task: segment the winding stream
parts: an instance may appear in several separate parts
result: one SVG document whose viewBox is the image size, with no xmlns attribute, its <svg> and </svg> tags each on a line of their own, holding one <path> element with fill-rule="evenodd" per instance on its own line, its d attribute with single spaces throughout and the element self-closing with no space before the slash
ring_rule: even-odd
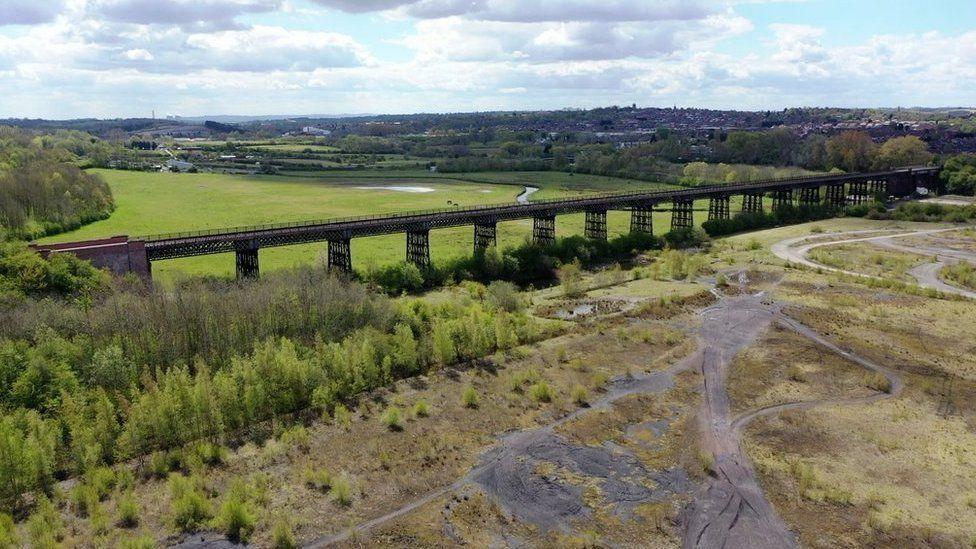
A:
<svg viewBox="0 0 976 549">
<path fill-rule="evenodd" d="M 523 191 L 516 197 L 516 201 L 520 204 L 525 204 L 529 203 L 529 199 L 531 195 L 539 191 L 540 189 L 539 187 L 529 186 L 527 185 L 523 187 Z"/>
</svg>

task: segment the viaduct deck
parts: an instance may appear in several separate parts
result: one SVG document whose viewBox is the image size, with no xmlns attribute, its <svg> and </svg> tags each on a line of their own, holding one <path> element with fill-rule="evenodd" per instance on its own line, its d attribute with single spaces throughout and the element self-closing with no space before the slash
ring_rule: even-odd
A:
<svg viewBox="0 0 976 549">
<path fill-rule="evenodd" d="M 126 256 L 125 265 L 138 265 L 130 270 L 142 271 L 143 262 L 146 272 L 151 261 L 229 252 L 237 252 L 239 276 L 257 274 L 257 249 L 268 247 L 326 241 L 330 243 L 330 265 L 345 270 L 351 267 L 348 242 L 352 238 L 397 233 L 407 233 L 407 258 L 422 265 L 429 260 L 427 233 L 432 229 L 470 225 L 475 225 L 476 246 L 494 243 L 496 222 L 532 218 L 537 220 L 533 236 L 544 243 L 554 237 L 554 219 L 556 215 L 587 212 L 587 236 L 599 235 L 602 214 L 602 234 L 605 239 L 605 215 L 608 210 L 631 210 L 635 219 L 643 212 L 647 220 L 644 225 L 632 223 L 632 228 L 649 227 L 650 212 L 655 205 L 668 202 L 675 204 L 672 225 L 680 226 L 691 222 L 691 202 L 702 199 L 719 200 L 719 207 L 708 210 L 722 218 L 729 216 L 728 197 L 735 195 L 752 196 L 770 194 L 792 204 L 794 190 L 800 190 L 801 203 L 820 202 L 819 188 L 826 187 L 828 196 L 840 197 L 840 205 L 851 202 L 848 193 L 868 195 L 868 183 L 877 184 L 873 189 L 883 188 L 886 195 L 906 196 L 914 192 L 919 184 L 931 185 L 937 181 L 938 168 L 912 167 L 868 173 L 844 173 L 667 190 L 608 193 L 524 203 L 498 204 L 451 209 L 430 210 L 304 222 L 230 228 L 126 238 L 126 249 L 117 252 Z M 98 263 L 111 264 L 114 271 L 121 261 L 97 261 L 101 256 L 113 252 L 103 241 L 92 241 L 90 248 L 86 242 L 34 247 L 43 253 L 69 251 Z M 762 207 L 761 200 L 750 202 Z"/>
</svg>

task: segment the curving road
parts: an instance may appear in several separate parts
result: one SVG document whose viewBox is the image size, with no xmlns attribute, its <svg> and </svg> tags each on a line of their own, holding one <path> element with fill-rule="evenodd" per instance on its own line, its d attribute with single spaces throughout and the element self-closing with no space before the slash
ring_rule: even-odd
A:
<svg viewBox="0 0 976 549">
<path fill-rule="evenodd" d="M 961 261 L 966 261 L 976 264 L 976 253 L 956 249 L 933 246 L 912 246 L 896 242 L 895 239 L 913 236 L 926 236 L 960 229 L 950 228 L 904 232 L 890 230 L 870 230 L 835 233 L 836 236 L 855 236 L 852 238 L 806 244 L 800 243 L 822 235 L 811 235 L 787 239 L 772 245 L 771 250 L 774 255 L 789 262 L 825 271 L 840 273 L 861 278 L 882 279 L 875 276 L 829 266 L 809 259 L 807 254 L 814 248 L 860 242 L 871 242 L 891 249 L 923 256 L 936 257 L 935 261 L 920 265 L 909 271 L 921 287 L 933 289 L 946 293 L 959 295 L 976 300 L 976 292 L 946 283 L 937 274 L 946 265 Z M 870 236 L 856 236 L 866 234 L 873 234 L 880 232 L 894 232 L 899 233 Z"/>
</svg>

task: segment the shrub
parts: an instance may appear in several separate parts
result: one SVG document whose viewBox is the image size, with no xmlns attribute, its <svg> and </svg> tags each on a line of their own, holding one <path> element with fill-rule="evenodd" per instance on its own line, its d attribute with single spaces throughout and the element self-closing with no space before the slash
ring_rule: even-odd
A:
<svg viewBox="0 0 976 549">
<path fill-rule="evenodd" d="M 385 410 L 380 419 L 382 424 L 392 431 L 398 431 L 402 429 L 401 418 L 401 412 L 396 406 L 390 406 Z"/>
<path fill-rule="evenodd" d="M 178 470 L 181 465 L 181 457 L 179 451 L 173 450 L 171 451 L 161 451 L 152 453 L 149 458 L 148 471 L 149 475 L 160 479 L 165 478 L 172 472 Z"/>
<path fill-rule="evenodd" d="M 514 392 L 522 392 L 524 385 L 538 382 L 541 378 L 539 371 L 534 368 L 530 368 L 525 370 L 514 372 L 509 379 L 509 383 L 510 389 Z"/>
<path fill-rule="evenodd" d="M 17 533 L 15 524 L 11 516 L 5 513 L 0 513 L 0 548 L 13 548 L 19 546 L 19 537 Z"/>
<path fill-rule="evenodd" d="M 236 543 L 247 541 L 253 532 L 256 522 L 256 513 L 252 508 L 247 487 L 244 482 L 235 478 L 225 499 L 220 508 L 215 521 L 216 525 L 225 533 L 230 540 Z"/>
<path fill-rule="evenodd" d="M 197 470 L 205 466 L 217 466 L 225 463 L 227 456 L 227 449 L 221 445 L 205 441 L 192 445 L 184 451 L 183 461 L 186 468 L 190 470 Z"/>
<path fill-rule="evenodd" d="M 91 515 L 98 506 L 100 501 L 94 488 L 84 482 L 80 482 L 72 490 L 70 499 L 75 512 L 81 517 L 87 517 Z"/>
<path fill-rule="evenodd" d="M 272 532 L 271 547 L 274 549 L 296 549 L 297 545 L 290 522 L 284 518 L 280 518 L 275 523 Z"/>
<path fill-rule="evenodd" d="M 41 495 L 35 504 L 34 512 L 28 518 L 26 527 L 33 547 L 58 547 L 63 537 L 64 525 L 59 511 L 46 496 Z"/>
<path fill-rule="evenodd" d="M 179 474 L 170 474 L 169 481 L 171 496 L 171 507 L 172 521 L 176 528 L 183 532 L 191 532 L 196 530 L 206 522 L 211 517 L 211 506 L 205 494 L 196 485 L 196 481 L 185 477 Z"/>
<path fill-rule="evenodd" d="M 430 413 L 430 407 L 425 399 L 419 399 L 415 404 L 413 408 L 413 413 L 414 417 L 428 417 Z"/>
<path fill-rule="evenodd" d="M 571 394 L 572 399 L 577 405 L 584 406 L 588 405 L 588 394 L 586 389 L 582 384 L 578 384 L 573 387 Z"/>
<path fill-rule="evenodd" d="M 90 470 L 83 476 L 84 482 L 91 486 L 99 501 L 105 500 L 108 496 L 116 483 L 116 475 L 113 469 L 106 467 L 98 467 Z"/>
<path fill-rule="evenodd" d="M 801 383 L 806 383 L 808 379 L 807 373 L 805 369 L 801 366 L 795 364 L 790 367 L 788 372 L 788 376 L 790 380 L 795 381 Z"/>
<path fill-rule="evenodd" d="M 285 445 L 290 448 L 300 449 L 306 452 L 310 446 L 310 435 L 308 429 L 301 425 L 296 425 L 286 429 L 280 435 L 279 440 Z"/>
<path fill-rule="evenodd" d="M 495 280 L 490 283 L 486 289 L 486 301 L 493 306 L 499 309 L 509 312 L 517 312 L 525 308 L 524 300 L 520 294 L 517 287 L 512 283 L 507 281 Z"/>
<path fill-rule="evenodd" d="M 867 386 L 879 392 L 890 393 L 892 389 L 891 381 L 883 374 L 879 372 L 875 372 L 869 376 L 867 382 Z"/>
<path fill-rule="evenodd" d="M 350 481 L 344 476 L 339 476 L 333 480 L 330 492 L 331 499 L 341 506 L 347 506 L 351 504 L 352 498 L 352 489 Z"/>
<path fill-rule="evenodd" d="M 703 473 L 710 474 L 714 472 L 715 460 L 714 454 L 710 452 L 703 450 L 698 450 L 698 457 L 699 463 Z"/>
<path fill-rule="evenodd" d="M 479 396 L 474 387 L 469 385 L 463 390 L 461 398 L 461 402 L 464 407 L 469 408 L 477 408 L 479 404 Z"/>
<path fill-rule="evenodd" d="M 578 297 L 584 294 L 586 290 L 583 280 L 583 276 L 579 261 L 575 260 L 560 267 L 558 275 L 564 296 L 570 298 Z"/>
<path fill-rule="evenodd" d="M 313 469 L 309 468 L 305 470 L 304 479 L 306 486 L 319 491 L 324 492 L 328 491 L 331 487 L 332 483 L 332 475 L 325 469 Z"/>
<path fill-rule="evenodd" d="M 333 420 L 334 424 L 348 430 L 351 424 L 351 412 L 341 403 L 336 405 L 333 411 Z"/>
<path fill-rule="evenodd" d="M 126 493 L 120 499 L 117 506 L 117 524 L 123 528 L 130 528 L 139 524 L 139 508 L 135 499 L 131 493 Z"/>
<path fill-rule="evenodd" d="M 57 436 L 51 424 L 34 411 L 0 417 L 0 509 L 13 510 L 21 508 L 24 496 L 30 493 L 47 492 L 54 484 L 54 463 L 57 440 Z"/>
<path fill-rule="evenodd" d="M 543 402 L 547 403 L 553 401 L 554 394 L 551 388 L 544 382 L 538 382 L 531 387 L 529 394 L 532 400 L 536 402 Z"/>
</svg>

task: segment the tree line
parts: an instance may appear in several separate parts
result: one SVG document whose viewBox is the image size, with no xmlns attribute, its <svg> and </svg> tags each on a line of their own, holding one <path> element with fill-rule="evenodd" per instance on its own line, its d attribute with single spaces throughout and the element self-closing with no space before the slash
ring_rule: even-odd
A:
<svg viewBox="0 0 976 549">
<path fill-rule="evenodd" d="M 326 410 L 358 394 L 431 368 L 470 360 L 538 338 L 545 328 L 525 313 L 524 305 L 513 285 L 499 281 L 486 286 L 470 282 L 452 298 L 434 303 L 420 298 L 394 300 L 368 290 L 364 285 L 328 276 L 321 268 L 305 267 L 244 284 L 227 281 L 197 281 L 165 291 L 150 291 L 133 280 L 116 280 L 101 289 L 38 297 L 7 293 L 0 320 L 0 504 L 9 509 L 23 509 L 29 495 L 50 492 L 55 479 L 125 459 L 203 439 L 219 443 L 254 432 L 256 424 L 311 408 Z"/>
<path fill-rule="evenodd" d="M 114 201 L 109 187 L 101 177 L 85 171 L 75 164 L 83 156 L 90 158 L 102 148 L 96 142 L 76 132 L 61 131 L 51 135 L 35 136 L 10 127 L 0 127 L 0 234 L 0 238 L 32 238 L 71 230 L 93 221 L 107 217 L 114 209 Z"/>
</svg>

